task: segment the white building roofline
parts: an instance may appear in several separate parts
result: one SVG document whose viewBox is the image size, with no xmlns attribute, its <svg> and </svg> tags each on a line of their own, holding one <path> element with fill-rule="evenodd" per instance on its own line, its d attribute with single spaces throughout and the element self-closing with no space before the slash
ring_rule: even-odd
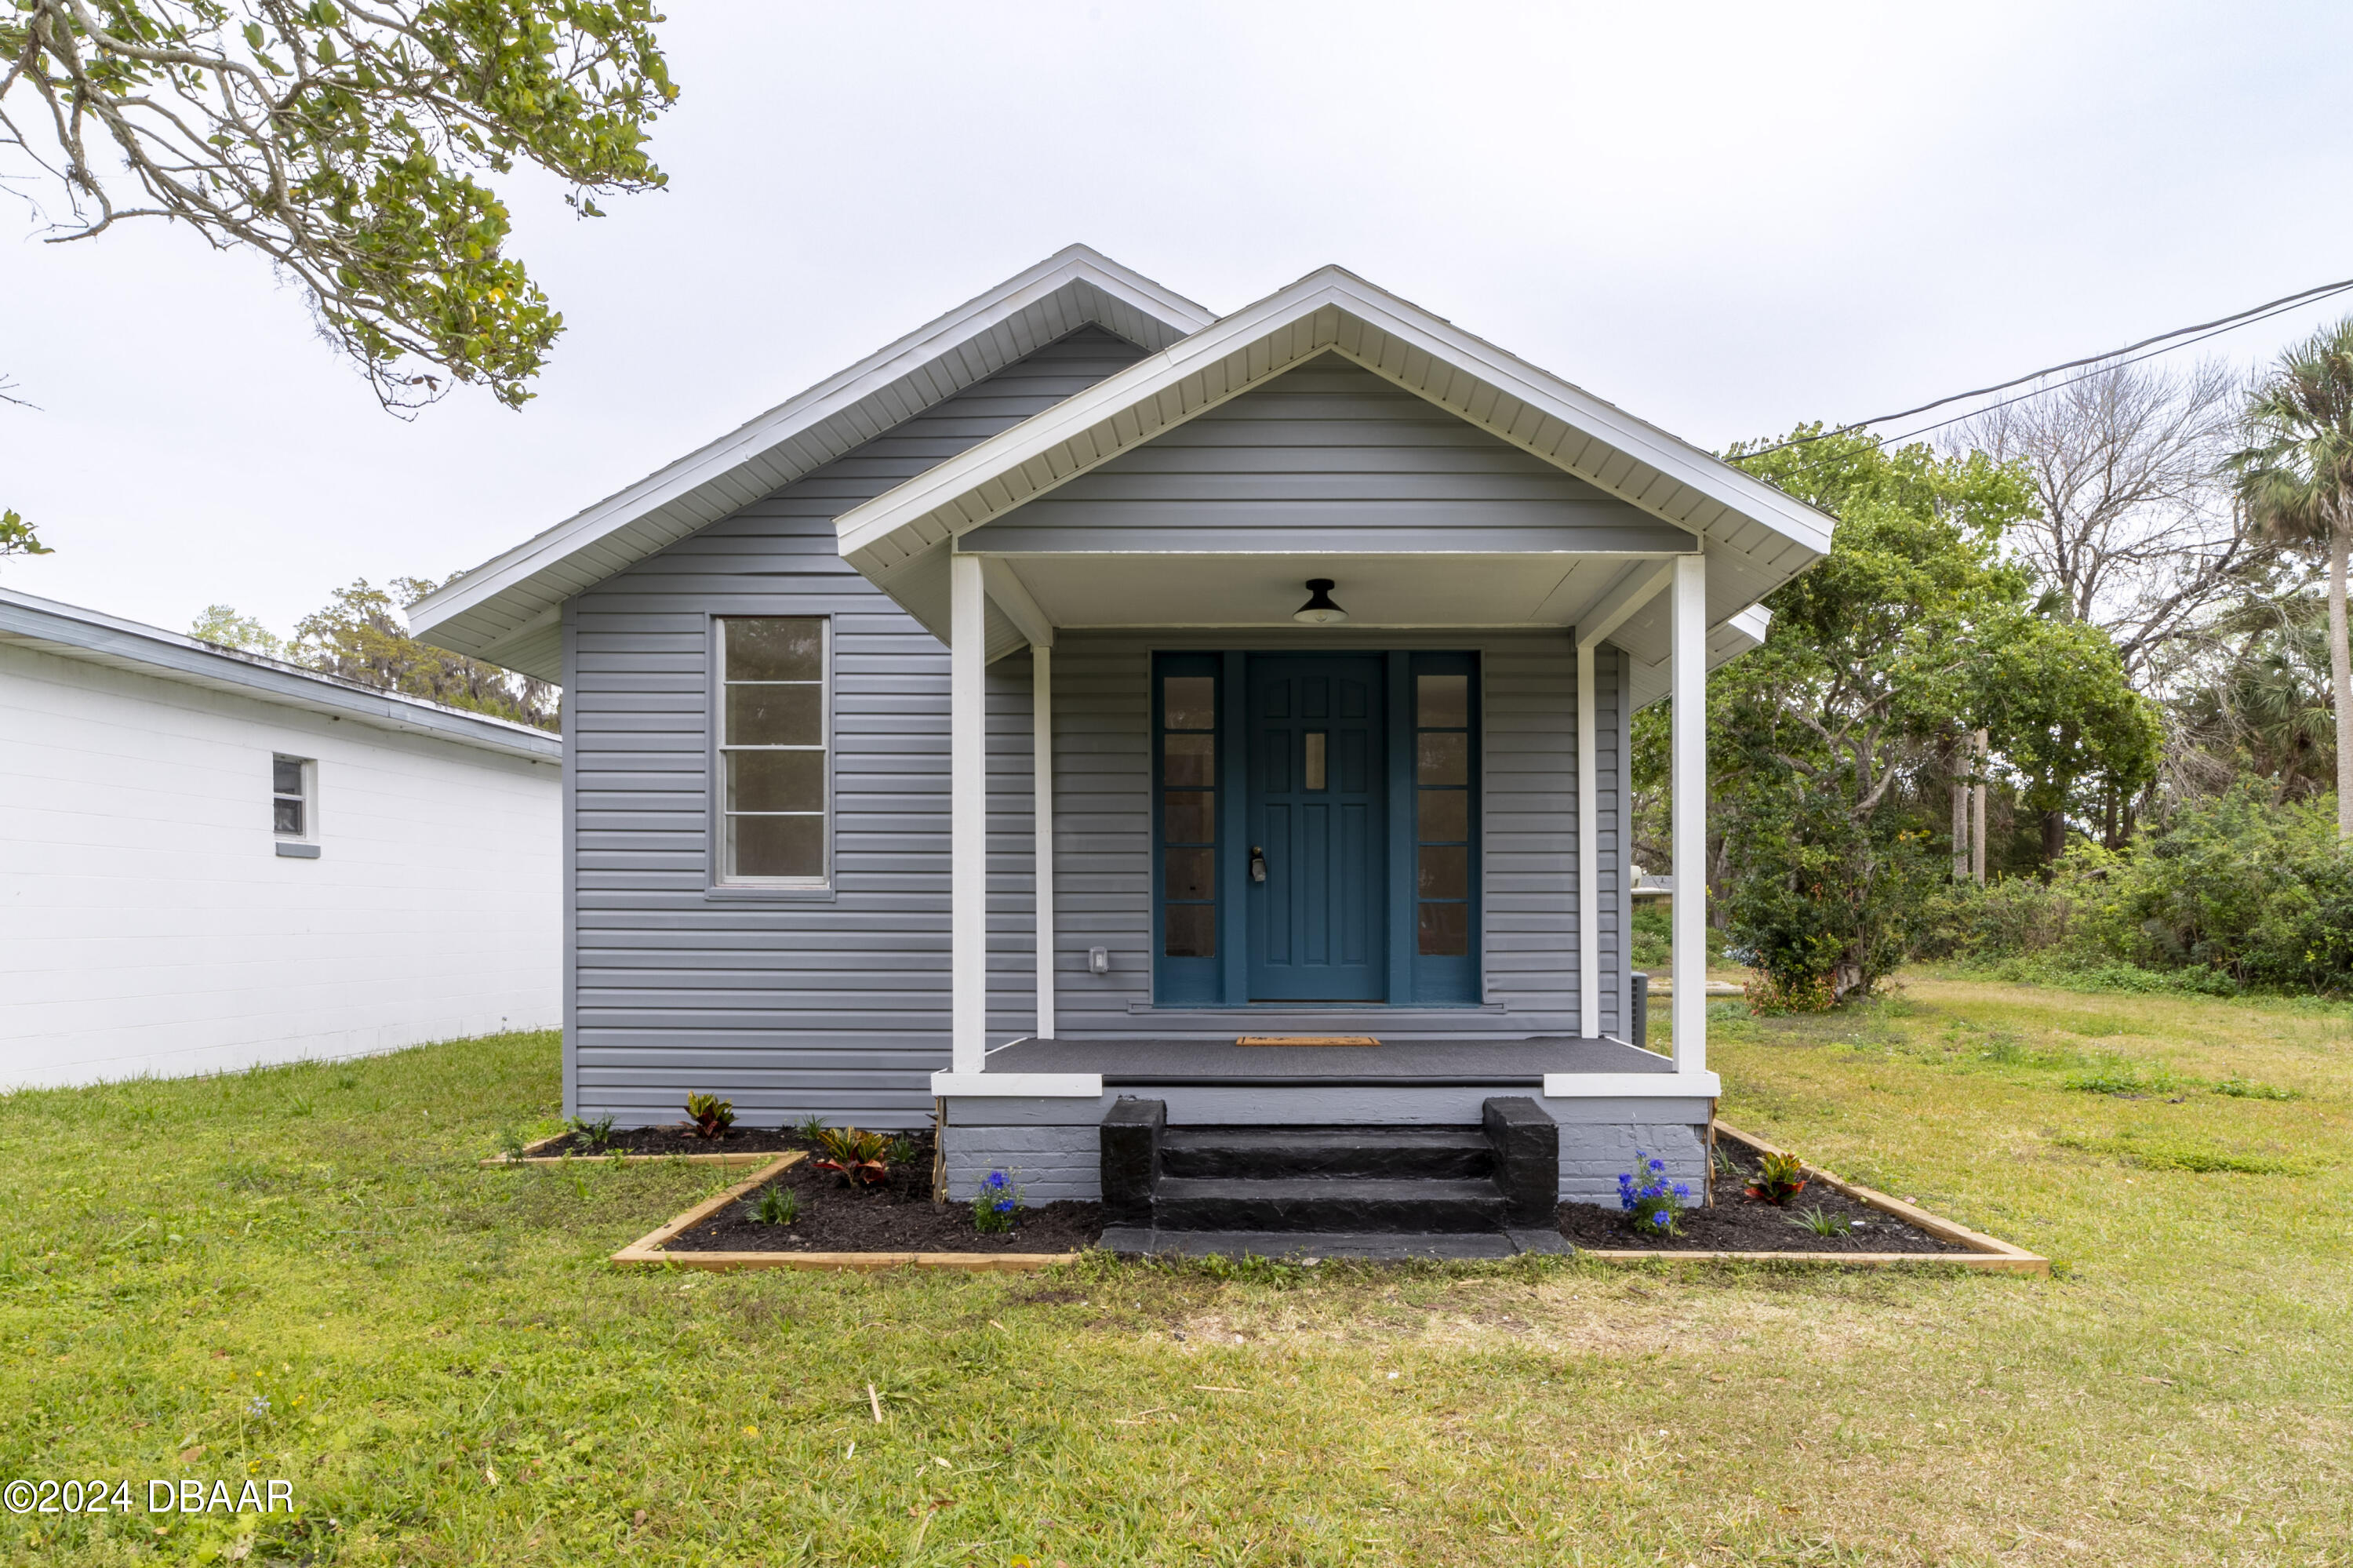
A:
<svg viewBox="0 0 2353 1568">
<path fill-rule="evenodd" d="M 230 648 L 105 613 L 0 588 L 0 641 L 333 716 L 351 718 L 373 727 L 417 734 L 538 761 L 561 762 L 562 737 L 534 727 L 360 683 L 265 656 Z"/>
</svg>

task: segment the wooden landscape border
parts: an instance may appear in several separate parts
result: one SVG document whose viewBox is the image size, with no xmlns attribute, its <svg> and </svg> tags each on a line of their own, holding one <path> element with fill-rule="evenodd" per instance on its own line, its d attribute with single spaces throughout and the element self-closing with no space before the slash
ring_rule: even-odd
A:
<svg viewBox="0 0 2353 1568">
<path fill-rule="evenodd" d="M 687 1229 L 744 1196 L 805 1157 L 805 1151 L 794 1150 L 774 1158 L 771 1163 L 616 1252 L 608 1261 L 621 1266 L 654 1265 L 716 1271 L 774 1268 L 849 1271 L 878 1271 L 907 1266 L 996 1272 L 1026 1272 L 1039 1270 L 1076 1258 L 1079 1254 L 986 1254 L 902 1252 L 759 1252 L 668 1251 L 665 1245 Z"/>
<path fill-rule="evenodd" d="M 749 1164 L 779 1158 L 772 1152 L 715 1153 L 638 1153 L 622 1150 L 594 1154 L 543 1155 L 536 1153 L 567 1136 L 568 1132 L 557 1132 L 526 1145 L 519 1155 L 501 1154 L 478 1160 L 478 1169 L 519 1165 L 558 1166 L 575 1161 L 610 1161 L 617 1151 L 626 1163 L 683 1161 L 687 1163 L 733 1165 Z"/>
<path fill-rule="evenodd" d="M 1915 1205 L 1841 1179 L 1829 1171 L 1809 1164 L 1808 1177 L 1871 1208 L 1885 1213 L 1933 1235 L 1970 1250 L 1957 1254 L 1859 1253 L 1785 1253 L 1731 1251 L 1577 1250 L 1577 1256 L 1612 1263 L 1661 1262 L 1789 1262 L 1873 1268 L 1936 1266 L 2049 1277 L 2049 1259 L 1930 1213 Z M 1759 1154 L 1779 1154 L 1785 1152 L 1763 1139 L 1717 1120 L 1712 1124 L 1712 1133 L 1736 1140 Z"/>
</svg>

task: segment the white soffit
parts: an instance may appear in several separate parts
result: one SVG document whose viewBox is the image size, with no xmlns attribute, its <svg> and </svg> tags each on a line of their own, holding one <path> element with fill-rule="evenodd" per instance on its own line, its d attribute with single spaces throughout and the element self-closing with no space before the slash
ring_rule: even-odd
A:
<svg viewBox="0 0 2353 1568">
<path fill-rule="evenodd" d="M 1071 246 L 699 450 L 461 577 L 408 611 L 412 630 L 427 641 L 550 680 L 560 678 L 561 605 L 570 597 L 781 487 L 1060 337 L 1092 323 L 1150 350 L 1161 350 L 1214 322 L 1209 312 L 1083 246 Z"/>
<path fill-rule="evenodd" d="M 1772 613 L 1762 605 L 1750 605 L 1726 620 L 1710 627 L 1707 642 L 1707 668 L 1712 672 L 1736 657 L 1764 643 Z M 1631 706 L 1637 711 L 1669 695 L 1672 670 L 1664 656 L 1653 662 L 1629 652 L 1629 669 Z"/>
<path fill-rule="evenodd" d="M 1726 616 L 1797 575 L 1830 548 L 1831 517 L 1336 267 L 1326 267 L 843 514 L 836 523 L 841 554 L 929 625 L 944 620 L 937 607 L 902 590 L 898 577 L 954 539 L 1324 351 L 1337 354 L 1656 517 L 1702 536 L 1710 559 L 1711 612 Z"/>
</svg>

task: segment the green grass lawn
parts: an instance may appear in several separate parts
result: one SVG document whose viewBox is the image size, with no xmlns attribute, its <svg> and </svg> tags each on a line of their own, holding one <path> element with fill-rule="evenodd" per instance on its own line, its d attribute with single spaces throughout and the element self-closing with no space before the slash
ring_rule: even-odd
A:
<svg viewBox="0 0 2353 1568">
<path fill-rule="evenodd" d="M 1 1452 L 5 1477 L 290 1480 L 300 1513 L 255 1519 L 0 1515 L 0 1551 L 10 1563 L 297 1560 L 359 1563 L 2353 1563 L 2353 1012 L 2321 1005 L 2101 995 L 1917 976 L 1889 1001 L 1816 1019 L 1754 1021 L 1719 1003 L 1715 1048 L 1731 1119 L 1841 1171 L 2053 1256 L 2053 1279 L 1683 1267 L 1630 1272 L 1545 1259 L 1484 1268 L 1171 1270 L 1092 1263 L 1044 1277 L 620 1274 L 604 1255 L 723 1181 L 691 1166 L 477 1171 L 502 1131 L 554 1128 L 557 1044 L 543 1035 L 459 1043 L 368 1062 L 0 1098 Z"/>
</svg>

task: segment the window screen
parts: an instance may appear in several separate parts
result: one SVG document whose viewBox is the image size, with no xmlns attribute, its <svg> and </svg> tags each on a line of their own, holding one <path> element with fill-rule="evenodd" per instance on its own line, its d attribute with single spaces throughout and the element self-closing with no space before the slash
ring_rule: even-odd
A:
<svg viewBox="0 0 2353 1568">
<path fill-rule="evenodd" d="M 301 838 L 308 836 L 311 817 L 309 796 L 311 760 L 280 755 L 272 758 L 272 797 L 273 832 L 280 837 Z"/>
<path fill-rule="evenodd" d="M 827 620 L 820 617 L 724 618 L 721 622 L 721 685 L 718 724 L 723 810 L 722 876 L 726 881 L 819 883 L 827 876 L 828 740 L 826 643 Z"/>
</svg>

